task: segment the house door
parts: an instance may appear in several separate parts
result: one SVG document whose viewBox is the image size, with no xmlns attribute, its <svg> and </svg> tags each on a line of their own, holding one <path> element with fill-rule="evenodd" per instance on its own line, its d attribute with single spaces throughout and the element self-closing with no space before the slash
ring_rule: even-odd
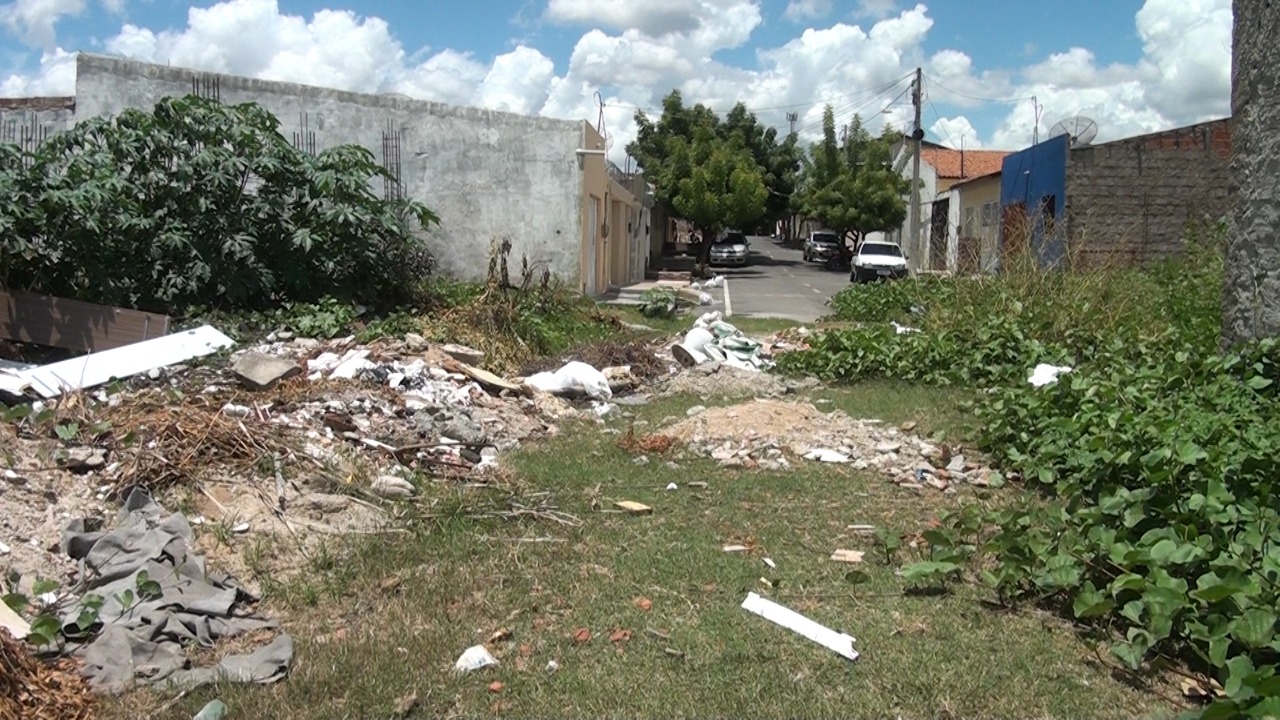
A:
<svg viewBox="0 0 1280 720">
<path fill-rule="evenodd" d="M 586 256 L 583 271 L 586 283 L 586 295 L 591 296 L 598 295 L 597 278 L 597 263 L 598 223 L 598 201 L 592 196 L 588 201 L 588 218 L 586 244 Z"/>
<path fill-rule="evenodd" d="M 928 260 L 930 269 L 936 271 L 945 270 L 947 266 L 948 240 L 949 198 L 945 198 L 932 203 Z"/>
</svg>

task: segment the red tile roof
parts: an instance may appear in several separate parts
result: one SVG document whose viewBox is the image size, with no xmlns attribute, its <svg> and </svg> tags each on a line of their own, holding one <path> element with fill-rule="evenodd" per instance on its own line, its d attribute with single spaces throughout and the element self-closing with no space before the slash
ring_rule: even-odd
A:
<svg viewBox="0 0 1280 720">
<path fill-rule="evenodd" d="M 985 150 L 967 150 L 963 151 L 947 148 L 925 147 L 921 149 L 921 159 L 934 167 L 939 178 L 950 179 L 968 179 L 1001 171 L 1003 158 L 1012 153 L 1007 151 Z"/>
</svg>

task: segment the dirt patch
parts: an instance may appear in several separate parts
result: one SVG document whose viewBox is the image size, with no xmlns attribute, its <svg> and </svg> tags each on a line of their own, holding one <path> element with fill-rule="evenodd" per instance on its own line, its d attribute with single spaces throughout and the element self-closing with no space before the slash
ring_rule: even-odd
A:
<svg viewBox="0 0 1280 720">
<path fill-rule="evenodd" d="M 815 379 L 794 380 L 766 372 L 736 368 L 713 362 L 708 362 L 680 372 L 656 384 L 653 391 L 657 396 L 691 395 L 701 397 L 780 397 L 818 386 Z"/>
</svg>

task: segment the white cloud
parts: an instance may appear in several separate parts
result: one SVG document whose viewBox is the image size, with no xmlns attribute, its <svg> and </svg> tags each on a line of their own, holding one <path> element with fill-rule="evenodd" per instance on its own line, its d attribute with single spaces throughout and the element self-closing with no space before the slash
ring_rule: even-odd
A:
<svg viewBox="0 0 1280 720">
<path fill-rule="evenodd" d="M 28 45 L 43 48 L 47 51 L 53 50 L 56 36 L 56 25 L 62 17 L 77 16 L 83 13 L 88 7 L 88 0 L 13 0 L 0 6 L 0 24 Z M 124 8 L 125 0 L 102 0 L 102 5 L 111 13 L 120 13 Z"/>
<path fill-rule="evenodd" d="M 892 15 L 897 9 L 897 0 L 859 0 L 857 15 L 860 17 L 879 19 Z"/>
<path fill-rule="evenodd" d="M 783 13 L 786 18 L 794 22 L 800 22 L 817 19 L 829 15 L 832 9 L 832 0 L 791 0 Z"/>
<path fill-rule="evenodd" d="M 887 0 L 861 0 L 857 11 L 879 20 L 809 27 L 783 44 L 759 48 L 751 66 L 734 66 L 716 59 L 718 52 L 744 46 L 763 22 L 761 0 L 551 0 L 544 15 L 554 22 L 587 26 L 562 67 L 527 42 L 494 59 L 478 57 L 460 49 L 407 50 L 384 20 L 334 8 L 306 17 L 282 12 L 276 0 L 225 0 L 189 10 L 185 26 L 165 29 L 125 25 L 103 45 L 109 52 L 160 63 L 368 92 L 397 92 L 424 99 L 566 118 L 597 120 L 596 91 L 605 96 L 605 125 L 615 140 L 615 160 L 634 133 L 634 108 L 656 109 L 669 90 L 679 88 L 688 102 L 702 102 L 722 113 L 741 100 L 764 121 L 786 129 L 788 113 L 795 112 L 803 137 L 817 137 L 823 104 L 832 103 L 841 124 L 859 112 L 874 132 L 883 121 L 907 128 L 912 116 L 905 81 L 917 65 L 924 67 L 929 110 L 931 137 L 965 136 L 965 145 L 1016 149 L 1030 143 L 1038 123 L 1032 95 L 1041 106 L 1040 137 L 1056 120 L 1082 113 L 1097 120 L 1102 141 L 1225 115 L 1229 107 L 1231 0 L 1147 0 L 1133 21 L 1143 55 L 1136 63 L 1101 65 L 1089 48 L 1045 48 L 1053 53 L 1024 68 L 981 68 L 959 50 L 924 50 L 935 23 L 924 4 L 899 10 Z M 82 12 L 92 0 L 15 0 L 0 7 L 0 25 L 28 41 L 51 41 L 58 18 Z M 47 49 L 36 73 L 0 80 L 0 95 L 70 94 L 74 87 L 74 60 L 55 46 Z M 826 0 L 798 0 L 812 11 L 822 10 Z M 991 122 L 991 108 L 999 108 L 999 121 Z M 111 7 L 123 0 L 97 0 Z"/>
<path fill-rule="evenodd" d="M 978 132 L 967 118 L 963 115 L 952 118 L 940 118 L 928 128 L 929 133 L 936 138 L 940 138 L 943 143 L 953 148 L 980 149 L 982 145 Z"/>
</svg>

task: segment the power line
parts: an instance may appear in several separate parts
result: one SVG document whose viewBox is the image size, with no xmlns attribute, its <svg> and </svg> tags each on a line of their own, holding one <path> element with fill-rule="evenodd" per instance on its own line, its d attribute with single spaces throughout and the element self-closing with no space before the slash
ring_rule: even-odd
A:
<svg viewBox="0 0 1280 720">
<path fill-rule="evenodd" d="M 934 77 L 929 77 L 930 84 L 939 88 L 953 95 L 967 99 L 981 102 L 1005 104 L 1014 104 L 1032 99 L 1032 96 L 1026 96 L 999 98 L 982 97 L 964 93 L 954 90 L 939 82 Z"/>
<path fill-rule="evenodd" d="M 808 108 L 821 104 L 827 104 L 840 100 L 870 95 L 874 96 L 888 92 L 910 78 L 910 73 L 882 86 L 857 91 L 827 98 L 819 98 L 808 101 L 783 105 L 759 107 L 746 107 L 748 112 L 756 113 L 773 110 L 783 110 L 799 108 Z M 648 108 L 626 103 L 609 103 L 606 107 L 623 108 L 642 111 L 648 113 L 661 113 L 661 108 Z M 720 111 L 712 110 L 718 114 L 723 114 L 728 111 Z"/>
<path fill-rule="evenodd" d="M 880 99 L 883 94 L 892 90 L 898 85 L 909 81 L 911 76 L 909 74 L 892 85 L 877 91 L 871 96 L 862 100 L 846 104 L 837 109 L 833 107 L 833 116 L 838 117 L 845 115 L 852 115 L 864 107 Z M 804 133 L 822 127 L 823 119 L 802 127 L 799 132 Z M 890 106 L 910 90 L 910 85 L 885 106 Z"/>
</svg>

